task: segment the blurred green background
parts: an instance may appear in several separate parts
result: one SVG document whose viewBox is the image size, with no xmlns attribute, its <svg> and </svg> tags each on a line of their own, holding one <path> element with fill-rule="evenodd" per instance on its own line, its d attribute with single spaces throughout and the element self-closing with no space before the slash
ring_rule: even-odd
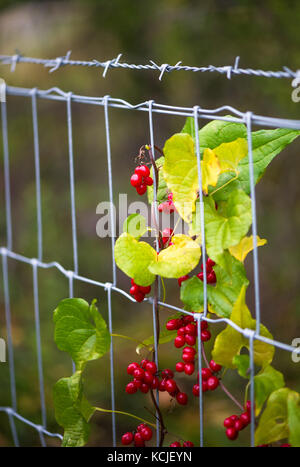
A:
<svg viewBox="0 0 300 467">
<path fill-rule="evenodd" d="M 0 0 L 0 54 L 14 54 L 16 49 L 26 56 L 54 58 L 72 50 L 72 58 L 108 60 L 123 52 L 122 60 L 133 63 L 146 63 L 151 59 L 157 62 L 174 64 L 180 60 L 189 65 L 232 65 L 237 54 L 241 57 L 240 66 L 276 70 L 286 65 L 293 69 L 299 68 L 299 31 L 300 5 L 298 1 L 215 0 L 208 2 L 181 0 L 140 1 L 135 0 L 35 2 Z M 291 81 L 258 77 L 234 76 L 230 81 L 216 73 L 177 72 L 166 74 L 160 82 L 155 71 L 109 70 L 106 79 L 102 79 L 102 69 L 73 67 L 62 68 L 51 74 L 42 66 L 18 64 L 13 74 L 8 66 L 0 66 L 0 76 L 10 85 L 46 89 L 55 85 L 66 91 L 92 96 L 110 95 L 134 103 L 150 99 L 166 104 L 191 106 L 197 104 L 207 109 L 229 104 L 243 111 L 250 110 L 263 115 L 299 119 L 299 105 L 291 101 Z M 268 239 L 268 245 L 259 250 L 261 286 L 261 311 L 263 320 L 276 339 L 288 343 L 300 335 L 299 246 L 300 223 L 299 144 L 297 140 L 271 164 L 257 190 L 259 235 Z M 103 282 L 111 280 L 111 261 L 110 240 L 97 238 L 95 230 L 97 221 L 96 205 L 108 199 L 106 153 L 103 107 L 73 104 L 74 149 L 80 274 Z M 41 100 L 38 104 L 40 143 L 44 246 L 44 261 L 58 261 L 67 268 L 72 268 L 72 255 L 67 136 L 65 103 Z M 8 115 L 11 176 L 14 251 L 30 257 L 37 256 L 34 163 L 30 99 L 8 97 Z M 41 423 L 35 340 L 31 266 L 9 260 L 10 291 L 19 413 L 37 423 Z M 59 301 L 68 295 L 68 281 L 55 269 L 39 271 L 39 296 L 48 424 L 49 431 L 60 431 L 53 416 L 52 386 L 59 377 L 70 375 L 71 365 L 68 356 L 57 350 L 53 342 L 52 312 Z M 110 109 L 114 195 L 128 193 L 130 202 L 136 199 L 129 182 L 138 148 L 149 141 L 147 114 L 126 110 Z M 152 310 L 148 304 L 132 304 L 119 294 L 113 293 L 113 318 L 114 332 L 142 339 L 152 334 Z M 116 384 L 116 408 L 152 418 L 143 406 L 150 404 L 145 395 L 126 396 L 124 389 L 127 382 L 126 365 L 137 358 L 134 343 L 115 338 Z M 190 395 L 190 402 L 187 408 L 169 406 L 168 398 L 162 395 L 161 400 L 169 431 L 198 443 L 198 402 L 190 393 L 195 378 L 178 377 L 180 384 Z M 224 418 L 236 412 L 235 408 L 221 391 L 204 395 L 206 446 L 229 446 L 223 426 Z M 107 356 L 100 361 L 90 364 L 86 372 L 86 391 L 91 403 L 106 408 L 110 408 L 109 360 Z M 96 415 L 93 420 L 89 446 L 107 446 L 111 444 L 111 415 Z M 277 350 L 274 365 L 286 375 L 287 385 L 300 391 L 299 367 L 287 352 Z M 154 115 L 156 145 L 163 146 L 165 140 L 184 125 L 181 118 Z M 76 282 L 75 296 L 98 299 L 101 313 L 107 318 L 106 296 L 104 290 Z M 1 364 L 0 406 L 10 405 L 8 364 Z M 163 346 L 160 353 L 161 367 L 173 367 L 180 354 L 171 343 Z M 21 445 L 39 445 L 38 434 L 33 430 L 17 421 Z M 244 380 L 229 371 L 224 382 L 241 401 Z M 10 446 L 12 442 L 6 413 L 0 413 L 0 446 Z M 4 191 L 1 175 L 0 224 L 1 245 L 5 243 Z M 167 281 L 167 301 L 179 305 L 177 281 Z M 118 436 L 136 426 L 134 420 L 117 415 Z M 6 336 L 1 275 L 0 336 Z M 250 434 L 247 428 L 233 445 L 247 446 Z M 118 273 L 119 285 L 127 291 L 130 279 Z M 248 292 L 248 303 L 253 312 L 253 289 L 250 285 Z M 248 276 L 252 278 L 251 254 L 247 264 Z M 55 439 L 47 439 L 48 445 L 59 445 Z M 165 321 L 167 314 L 162 311 L 161 322 Z M 167 442 L 175 440 L 169 435 Z"/>
</svg>

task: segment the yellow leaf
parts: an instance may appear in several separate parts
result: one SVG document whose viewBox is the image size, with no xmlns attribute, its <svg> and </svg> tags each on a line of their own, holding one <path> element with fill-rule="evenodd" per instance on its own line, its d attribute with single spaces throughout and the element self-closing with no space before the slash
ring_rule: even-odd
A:
<svg viewBox="0 0 300 467">
<path fill-rule="evenodd" d="M 203 192 L 206 194 L 208 193 L 208 185 L 216 186 L 221 169 L 220 164 L 218 158 L 213 150 L 209 149 L 204 150 L 203 160 L 201 161 L 202 183 Z"/>
<path fill-rule="evenodd" d="M 249 252 L 253 251 L 253 236 L 245 236 L 237 245 L 229 247 L 229 250 L 230 254 L 243 263 Z M 258 235 L 257 237 L 257 247 L 262 246 L 266 244 L 268 240 L 264 239 L 261 239 Z"/>
<path fill-rule="evenodd" d="M 248 151 L 248 147 L 246 139 L 242 138 L 238 138 L 234 141 L 229 143 L 223 143 L 213 150 L 218 157 L 221 169 L 221 172 L 229 171 L 233 171 L 238 173 L 237 168 L 240 161 L 247 155 Z"/>
</svg>

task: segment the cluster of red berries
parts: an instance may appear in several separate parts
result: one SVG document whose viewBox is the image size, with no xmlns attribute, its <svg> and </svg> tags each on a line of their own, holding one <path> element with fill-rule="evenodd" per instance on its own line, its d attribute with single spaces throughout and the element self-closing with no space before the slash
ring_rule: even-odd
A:
<svg viewBox="0 0 300 467">
<path fill-rule="evenodd" d="M 206 262 L 206 266 L 207 282 L 209 284 L 215 284 L 217 280 L 216 277 L 215 271 L 213 270 L 213 266 L 215 266 L 215 262 L 212 259 L 208 258 Z M 182 282 L 183 282 L 189 279 L 191 277 L 188 275 L 184 275 L 186 276 L 181 276 L 178 280 L 178 284 L 181 288 Z M 198 273 L 197 276 L 202 282 L 204 277 L 203 270 L 203 265 L 201 265 L 201 268 L 202 272 Z"/>
<path fill-rule="evenodd" d="M 184 441 L 182 445 L 182 446 L 180 442 L 177 441 L 172 443 L 171 442 L 170 447 L 190 447 L 194 447 L 194 444 L 190 441 Z"/>
<path fill-rule="evenodd" d="M 213 360 L 211 360 L 209 364 L 209 368 L 202 368 L 201 372 L 202 378 L 202 391 L 205 392 L 209 390 L 213 391 L 214 390 L 219 386 L 219 378 L 215 375 L 212 373 L 217 373 L 222 370 L 222 366 L 218 364 Z M 198 374 L 197 382 L 193 387 L 193 394 L 195 397 L 199 397 L 200 386 L 199 383 L 199 376 Z"/>
<path fill-rule="evenodd" d="M 248 426 L 251 420 L 251 402 L 247 401 L 245 409 L 247 409 L 238 417 L 237 415 L 233 415 L 229 417 L 224 420 L 224 426 L 226 429 L 226 435 L 228 439 L 233 440 L 237 439 L 239 432 L 239 431 L 243 430 L 246 426 Z"/>
<path fill-rule="evenodd" d="M 180 390 L 177 385 L 177 384 L 173 378 L 174 377 L 174 373 L 171 369 L 166 369 L 162 371 L 162 379 L 159 385 L 158 389 L 162 392 L 167 391 L 170 395 L 171 397 L 176 398 L 177 402 L 181 405 L 186 405 L 188 401 L 188 397 L 186 393 L 180 391 Z"/>
<path fill-rule="evenodd" d="M 145 445 L 145 441 L 149 441 L 152 439 L 153 433 L 150 427 L 143 423 L 139 425 L 138 426 L 135 432 L 126 432 L 122 437 L 121 441 L 123 445 L 129 445 L 133 443 L 135 447 L 144 447 Z"/>
<path fill-rule="evenodd" d="M 132 186 L 136 188 L 136 190 L 139 195 L 143 195 L 146 191 L 147 190 L 147 186 L 151 186 L 153 184 L 153 180 L 150 176 L 150 172 L 149 168 L 145 165 L 141 165 L 136 167 L 134 173 L 131 177 L 130 182 Z"/>
<path fill-rule="evenodd" d="M 145 359 L 139 364 L 135 362 L 129 364 L 127 368 L 127 373 L 133 376 L 133 381 L 128 383 L 125 390 L 128 394 L 132 394 L 137 393 L 138 389 L 143 393 L 148 393 L 149 389 L 154 389 L 158 388 L 159 384 L 159 380 L 157 376 L 156 377 L 157 369 L 156 364 L 153 362 Z"/>
<path fill-rule="evenodd" d="M 158 210 L 159 212 L 163 212 L 169 214 L 170 214 L 177 210 L 176 209 L 174 204 L 173 201 L 173 193 L 169 193 L 168 195 L 168 199 L 160 204 L 159 203 Z"/>
<path fill-rule="evenodd" d="M 166 324 L 166 328 L 170 331 L 177 330 L 177 335 L 174 341 L 175 348 L 181 348 L 186 344 L 193 347 L 196 343 L 197 335 L 198 334 L 196 322 L 191 315 L 186 315 L 179 318 L 169 320 Z M 205 342 L 211 339 L 211 334 L 208 328 L 208 323 L 205 321 L 201 321 L 201 341 Z"/>
<path fill-rule="evenodd" d="M 130 294 L 134 296 L 135 300 L 138 302 L 142 302 L 147 294 L 149 294 L 151 290 L 151 286 L 147 286 L 145 287 L 137 285 L 134 281 L 134 279 L 131 279 L 131 283 Z"/>
</svg>

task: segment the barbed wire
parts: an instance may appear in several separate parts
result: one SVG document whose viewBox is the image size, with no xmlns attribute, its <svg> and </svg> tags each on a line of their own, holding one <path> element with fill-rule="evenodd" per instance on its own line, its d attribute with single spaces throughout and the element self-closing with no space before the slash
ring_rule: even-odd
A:
<svg viewBox="0 0 300 467">
<path fill-rule="evenodd" d="M 110 68 L 119 68 L 135 70 L 153 70 L 159 72 L 159 80 L 161 80 L 164 74 L 175 71 L 208 72 L 216 72 L 221 74 L 225 74 L 228 79 L 231 79 L 232 75 L 239 75 L 258 76 L 270 78 L 284 78 L 293 79 L 299 76 L 299 70 L 294 71 L 284 65 L 281 70 L 274 71 L 248 68 L 239 68 L 240 56 L 236 57 L 233 65 L 217 66 L 212 65 L 204 66 L 196 66 L 182 65 L 182 61 L 177 62 L 174 66 L 166 63 L 160 65 L 151 60 L 146 64 L 132 64 L 120 61 L 122 54 L 118 54 L 115 58 L 104 61 L 100 61 L 93 59 L 89 61 L 83 60 L 70 60 L 71 51 L 68 51 L 66 55 L 50 59 L 45 59 L 29 57 L 24 56 L 18 53 L 13 55 L 0 55 L 0 64 L 11 66 L 11 71 L 15 71 L 17 63 L 23 63 L 41 65 L 47 68 L 50 68 L 49 72 L 52 73 L 61 67 L 66 66 L 77 66 L 95 68 L 104 68 L 102 75 L 105 78 Z"/>
</svg>

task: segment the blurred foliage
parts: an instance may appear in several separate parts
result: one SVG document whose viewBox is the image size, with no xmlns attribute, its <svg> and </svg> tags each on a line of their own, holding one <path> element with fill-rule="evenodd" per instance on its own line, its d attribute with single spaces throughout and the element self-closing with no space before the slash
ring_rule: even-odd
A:
<svg viewBox="0 0 300 467">
<path fill-rule="evenodd" d="M 286 65 L 293 69 L 299 68 L 299 29 L 300 3 L 295 0 L 225 0 L 202 2 L 191 0 L 154 0 L 147 2 L 133 0 L 35 1 L 0 0 L 0 54 L 14 54 L 16 49 L 25 55 L 46 58 L 61 56 L 71 49 L 73 58 L 107 60 L 123 53 L 122 61 L 145 64 L 151 59 L 157 62 L 174 64 L 180 60 L 189 65 L 232 65 L 237 54 L 241 57 L 240 66 L 276 70 Z M 258 114 L 289 118 L 298 118 L 299 106 L 291 101 L 291 81 L 259 77 L 233 76 L 231 80 L 216 73 L 172 72 L 158 80 L 158 72 L 112 69 L 102 79 L 102 68 L 64 67 L 51 74 L 42 66 L 18 64 L 13 74 L 7 66 L 1 66 L 1 76 L 10 85 L 46 89 L 56 85 L 67 91 L 94 96 L 110 95 L 135 103 L 150 99 L 174 105 L 198 105 L 207 108 L 230 104 L 243 111 L 251 110 Z M 259 250 L 262 312 L 263 321 L 277 339 L 290 343 L 300 332 L 299 262 L 300 198 L 298 141 L 274 161 L 257 189 L 259 235 L 268 239 L 268 245 Z M 97 203 L 108 199 L 103 107 L 73 104 L 74 149 L 80 274 L 105 282 L 111 279 L 110 264 L 110 239 L 98 239 L 95 233 Z M 67 268 L 72 268 L 72 257 L 66 112 L 65 103 L 40 100 L 38 104 L 40 141 L 44 247 L 44 261 L 60 261 Z M 30 99 L 8 97 L 9 139 L 11 162 L 13 229 L 14 251 L 31 257 L 37 255 L 34 164 Z M 17 379 L 18 411 L 40 424 L 40 409 L 36 358 L 31 266 L 9 260 L 10 290 Z M 52 386 L 59 377 L 71 375 L 71 364 L 67 357 L 56 349 L 53 340 L 52 312 L 60 300 L 68 295 L 68 282 L 56 269 L 39 271 L 39 292 L 44 369 L 49 430 L 59 430 L 53 418 Z M 147 113 L 110 109 L 115 200 L 119 193 L 128 193 L 129 201 L 136 200 L 129 179 L 139 147 L 149 141 Z M 119 294 L 113 294 L 113 323 L 115 332 L 134 336 L 141 340 L 151 335 L 152 312 L 150 306 L 132 304 Z M 117 408 L 149 417 L 143 395 L 125 396 L 124 386 L 128 380 L 125 368 L 130 360 L 136 360 L 134 345 L 115 338 Z M 177 407 L 170 411 L 167 397 L 161 396 L 169 430 L 197 443 L 198 437 L 197 401 L 191 397 L 193 378 L 179 377 L 180 385 L 189 391 L 191 402 L 188 409 Z M 208 446 L 229 445 L 222 425 L 224 418 L 236 410 L 223 393 L 205 394 L 205 441 Z M 86 374 L 89 400 L 107 409 L 110 405 L 109 362 L 106 358 L 91 365 Z M 162 147 L 166 138 L 184 126 L 181 118 L 155 115 L 155 142 Z M 287 385 L 299 391 L 299 372 L 287 352 L 277 350 L 274 365 L 286 374 Z M 109 445 L 111 441 L 110 415 L 96 415 L 90 445 Z M 107 317 L 106 296 L 104 290 L 76 281 L 74 294 L 89 301 L 97 296 L 101 312 Z M 8 366 L 1 363 L 0 405 L 10 405 Z M 22 445 L 39 445 L 38 435 L 31 428 L 16 422 Z M 170 342 L 160 353 L 160 366 L 172 367 L 180 356 Z M 0 413 L 0 445 L 4 446 L 12 443 L 6 414 Z M 242 379 L 229 371 L 225 381 L 237 397 L 242 398 Z M 167 281 L 167 300 L 179 305 L 177 281 Z M 130 420 L 118 416 L 118 436 L 136 425 Z M 1 276 L 1 302 L 0 315 L 1 335 L 6 336 Z M 248 445 L 250 432 L 246 429 L 235 445 Z M 0 244 L 5 243 L 5 217 L 0 218 Z M 254 315 L 253 288 L 249 287 L 248 304 Z M 119 285 L 129 289 L 129 280 L 119 273 Z M 0 209 L 4 212 L 4 192 L 1 176 Z M 252 279 L 252 261 L 246 260 L 248 277 Z M 162 324 L 168 312 L 162 311 Z M 57 440 L 49 439 L 48 444 L 57 444 Z"/>
</svg>

